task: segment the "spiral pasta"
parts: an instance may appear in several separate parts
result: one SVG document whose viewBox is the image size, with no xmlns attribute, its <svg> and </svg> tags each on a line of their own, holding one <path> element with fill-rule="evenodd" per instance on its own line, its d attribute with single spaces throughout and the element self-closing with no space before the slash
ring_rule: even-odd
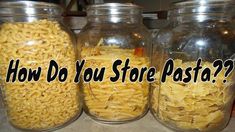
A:
<svg viewBox="0 0 235 132">
<path fill-rule="evenodd" d="M 40 66 L 42 70 L 41 76 L 38 82 L 27 82 L 22 83 L 18 82 L 12 83 L 4 83 L 3 91 L 5 99 L 9 121 L 16 127 L 26 129 L 46 129 L 62 125 L 76 116 L 79 112 L 78 87 L 73 81 L 73 76 L 75 72 L 75 57 L 76 57 L 70 36 L 61 28 L 58 22 L 46 20 L 40 20 L 29 23 L 25 22 L 4 23 L 0 27 L 0 73 L 2 78 L 5 78 L 10 59 L 20 59 L 19 69 L 21 67 L 36 69 Z M 68 77 L 66 81 L 62 83 L 57 80 L 49 83 L 46 81 L 47 71 L 49 63 L 52 59 L 56 61 L 60 67 L 66 67 L 68 70 Z"/>
<path fill-rule="evenodd" d="M 197 81 L 196 83 L 192 82 L 186 84 L 181 82 L 174 82 L 171 76 L 167 77 L 166 82 L 160 84 L 160 75 L 159 71 L 156 75 L 156 82 L 152 84 L 153 90 L 151 102 L 152 106 L 151 107 L 156 117 L 163 121 L 174 125 L 180 128 L 185 129 L 190 129 L 188 130 L 194 129 L 204 131 L 208 129 L 213 128 L 217 125 L 223 122 L 225 117 L 225 112 L 227 108 L 227 104 L 231 102 L 232 95 L 230 94 L 231 90 L 231 80 L 227 83 L 223 84 L 224 75 L 224 71 L 220 71 L 222 72 L 216 77 L 216 81 L 213 85 L 211 82 L 205 82 Z M 195 62 L 181 62 L 183 61 L 178 59 L 174 61 L 175 67 L 180 67 L 184 69 L 190 66 L 195 66 Z M 215 72 L 215 68 L 213 68 L 212 63 L 204 62 L 202 67 L 208 67 L 212 70 L 211 74 Z"/>
<path fill-rule="evenodd" d="M 140 57 L 135 55 L 133 49 L 122 49 L 118 47 L 112 46 L 102 46 L 102 39 L 99 44 L 95 47 L 83 47 L 81 53 L 82 59 L 86 59 L 86 63 L 85 67 L 97 68 L 106 67 L 106 71 L 104 76 L 104 80 L 101 82 L 95 82 L 83 83 L 83 88 L 85 105 L 86 109 L 90 115 L 100 120 L 111 121 L 120 121 L 129 120 L 133 119 L 142 115 L 146 112 L 148 100 L 149 84 L 145 79 L 142 83 L 135 82 L 126 81 L 123 83 L 120 78 L 117 82 L 112 82 L 108 79 L 114 76 L 112 69 L 112 65 L 115 60 L 118 59 L 122 60 L 124 63 L 127 58 L 131 59 L 130 60 L 130 64 L 131 68 L 134 67 L 141 68 L 149 65 L 149 61 L 147 57 Z M 118 68 L 119 71 L 125 65 L 122 63 Z M 126 78 L 129 78 L 129 72 L 127 72 Z"/>
</svg>

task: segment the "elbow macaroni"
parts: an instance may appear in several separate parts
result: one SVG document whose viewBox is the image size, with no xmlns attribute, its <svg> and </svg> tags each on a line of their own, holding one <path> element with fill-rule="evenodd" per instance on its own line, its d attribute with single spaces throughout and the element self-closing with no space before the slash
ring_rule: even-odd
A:
<svg viewBox="0 0 235 132">
<path fill-rule="evenodd" d="M 134 49 L 122 49 L 118 47 L 112 46 L 104 46 L 100 45 L 101 41 L 96 47 L 82 47 L 81 57 L 86 60 L 85 67 L 97 68 L 106 67 L 106 71 L 104 75 L 104 80 L 101 82 L 95 82 L 83 83 L 83 87 L 85 106 L 85 111 L 94 118 L 105 121 L 122 121 L 131 120 L 141 116 L 145 113 L 147 109 L 148 100 L 149 84 L 145 79 L 142 83 L 126 81 L 122 83 L 120 78 L 117 82 L 112 82 L 108 79 L 115 75 L 112 70 L 112 66 L 113 62 L 117 59 L 121 59 L 123 61 L 122 65 L 118 66 L 119 72 L 122 66 L 123 67 L 126 59 L 130 57 L 130 64 L 131 68 L 134 67 L 141 68 L 139 67 L 149 66 L 149 61 L 147 57 L 138 57 L 134 55 Z M 126 78 L 129 78 L 129 72 L 127 72 Z M 119 75 L 122 76 L 122 74 Z"/>
<path fill-rule="evenodd" d="M 214 128 L 224 122 L 226 115 L 225 115 L 229 108 L 227 108 L 232 102 L 231 86 L 231 78 L 228 83 L 223 84 L 224 75 L 224 71 L 221 71 L 217 77 L 215 83 L 207 82 L 200 82 L 195 83 L 191 82 L 186 84 L 181 82 L 179 83 L 172 81 L 172 77 L 167 77 L 166 83 L 160 83 L 160 75 L 159 71 L 156 75 L 156 82 L 152 85 L 153 89 L 151 104 L 152 104 L 151 108 L 155 116 L 164 122 L 169 123 L 174 126 L 176 126 L 181 129 L 184 129 L 204 131 L 209 129 Z M 181 67 L 184 69 L 189 66 L 195 66 L 195 62 L 182 62 L 182 60 L 175 60 L 175 67 Z M 205 61 L 202 67 L 209 67 L 210 69 L 214 69 L 211 63 Z M 215 70 L 211 72 L 212 74 Z"/>
<path fill-rule="evenodd" d="M 24 129 L 46 129 L 59 126 L 73 119 L 79 112 L 79 107 L 78 90 L 77 86 L 73 81 L 73 75 L 75 72 L 75 64 L 74 64 L 76 57 L 70 36 L 66 32 L 62 30 L 59 24 L 55 21 L 44 20 L 40 20 L 29 23 L 18 22 L 14 23 L 5 23 L 0 26 L 0 74 L 2 78 L 5 78 L 10 59 L 20 59 L 19 69 L 21 67 L 36 69 L 39 65 L 42 69 L 41 76 L 39 82 L 26 82 L 22 83 L 18 82 L 14 83 L 4 83 L 3 91 L 5 99 L 9 121 L 16 127 Z M 49 63 L 53 58 L 59 65 L 68 68 L 68 77 L 65 83 L 61 83 L 57 80 L 49 83 L 46 80 L 47 71 Z"/>
</svg>

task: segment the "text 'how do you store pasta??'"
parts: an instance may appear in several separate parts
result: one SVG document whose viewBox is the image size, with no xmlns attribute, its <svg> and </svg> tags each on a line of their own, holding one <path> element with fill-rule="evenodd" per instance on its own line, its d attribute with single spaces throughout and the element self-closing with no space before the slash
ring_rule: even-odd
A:
<svg viewBox="0 0 235 132">
<path fill-rule="evenodd" d="M 199 81 L 206 82 L 210 82 L 215 83 L 215 79 L 220 72 L 224 74 L 224 78 L 223 82 L 225 83 L 230 74 L 234 68 L 234 64 L 233 60 L 229 60 L 223 61 L 219 59 L 213 62 L 211 66 L 207 65 L 206 64 L 203 68 L 201 64 L 203 60 L 198 59 L 195 64 L 190 65 L 184 69 L 180 67 L 174 67 L 174 60 L 168 59 L 165 64 L 165 65 L 161 74 L 161 82 L 165 82 L 167 78 L 172 78 L 173 81 L 178 82 L 188 83 L 192 81 L 195 82 Z M 157 75 L 154 74 L 157 72 L 155 67 L 130 67 L 131 60 L 127 58 L 124 63 L 121 59 L 114 60 L 112 67 L 113 75 L 109 77 L 109 81 L 114 82 L 120 81 L 124 83 L 125 81 L 136 82 L 141 82 L 146 80 L 150 83 L 156 81 Z M 22 67 L 19 68 L 20 60 L 11 60 L 7 71 L 6 82 L 14 82 L 18 80 L 19 82 L 32 81 L 38 81 L 40 78 L 42 70 L 41 66 L 36 69 L 29 69 Z M 82 60 L 76 62 L 76 73 L 74 73 L 74 83 L 79 83 L 81 77 L 84 82 L 88 82 L 92 81 L 97 82 L 108 81 L 104 79 L 106 69 L 105 66 L 101 68 L 89 68 L 91 67 L 84 68 L 86 61 Z M 54 60 L 51 60 L 48 66 L 46 78 L 47 82 L 51 82 L 57 79 L 61 82 L 65 82 L 67 78 L 68 74 L 68 69 L 65 67 L 60 67 L 58 63 Z"/>
</svg>

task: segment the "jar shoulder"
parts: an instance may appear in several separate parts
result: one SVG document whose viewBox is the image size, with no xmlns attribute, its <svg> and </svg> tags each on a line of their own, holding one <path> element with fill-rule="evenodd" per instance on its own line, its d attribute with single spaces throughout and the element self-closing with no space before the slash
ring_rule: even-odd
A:
<svg viewBox="0 0 235 132">
<path fill-rule="evenodd" d="M 87 24 L 81 31 L 77 36 L 78 42 L 78 44 L 85 45 L 85 43 L 90 46 L 95 46 L 102 38 L 105 45 L 117 45 L 126 48 L 130 48 L 150 45 L 152 39 L 150 33 L 144 25 L 140 24 L 92 24 Z"/>
<path fill-rule="evenodd" d="M 172 24 L 165 28 L 161 30 L 160 31 L 158 35 L 154 38 L 154 44 L 159 47 L 159 46 L 164 49 L 168 50 L 168 52 L 179 52 L 188 54 L 191 56 L 210 58 L 209 56 L 213 57 L 213 59 L 218 58 L 228 58 L 232 56 L 235 51 L 235 28 L 231 22 L 227 23 L 228 22 L 212 22 L 210 23 L 190 23 L 182 24 L 175 26 Z M 200 56 L 199 54 L 200 51 Z"/>
</svg>

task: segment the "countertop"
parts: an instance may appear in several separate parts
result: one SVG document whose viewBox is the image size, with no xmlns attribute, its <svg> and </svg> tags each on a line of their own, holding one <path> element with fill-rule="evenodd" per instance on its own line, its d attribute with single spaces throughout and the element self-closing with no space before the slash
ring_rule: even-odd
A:
<svg viewBox="0 0 235 132">
<path fill-rule="evenodd" d="M 67 126 L 57 130 L 54 132 L 174 132 L 165 127 L 155 120 L 151 114 L 149 113 L 144 117 L 141 119 L 130 123 L 119 125 L 107 125 L 99 123 L 95 121 L 90 118 L 83 112 L 83 114 L 74 122 Z M 6 117 L 3 111 L 4 110 L 0 110 L 0 132 L 19 132 L 21 131 L 17 130 L 9 125 L 6 119 Z M 231 118 L 230 122 L 228 125 L 222 132 L 235 132 L 235 118 Z"/>
</svg>

